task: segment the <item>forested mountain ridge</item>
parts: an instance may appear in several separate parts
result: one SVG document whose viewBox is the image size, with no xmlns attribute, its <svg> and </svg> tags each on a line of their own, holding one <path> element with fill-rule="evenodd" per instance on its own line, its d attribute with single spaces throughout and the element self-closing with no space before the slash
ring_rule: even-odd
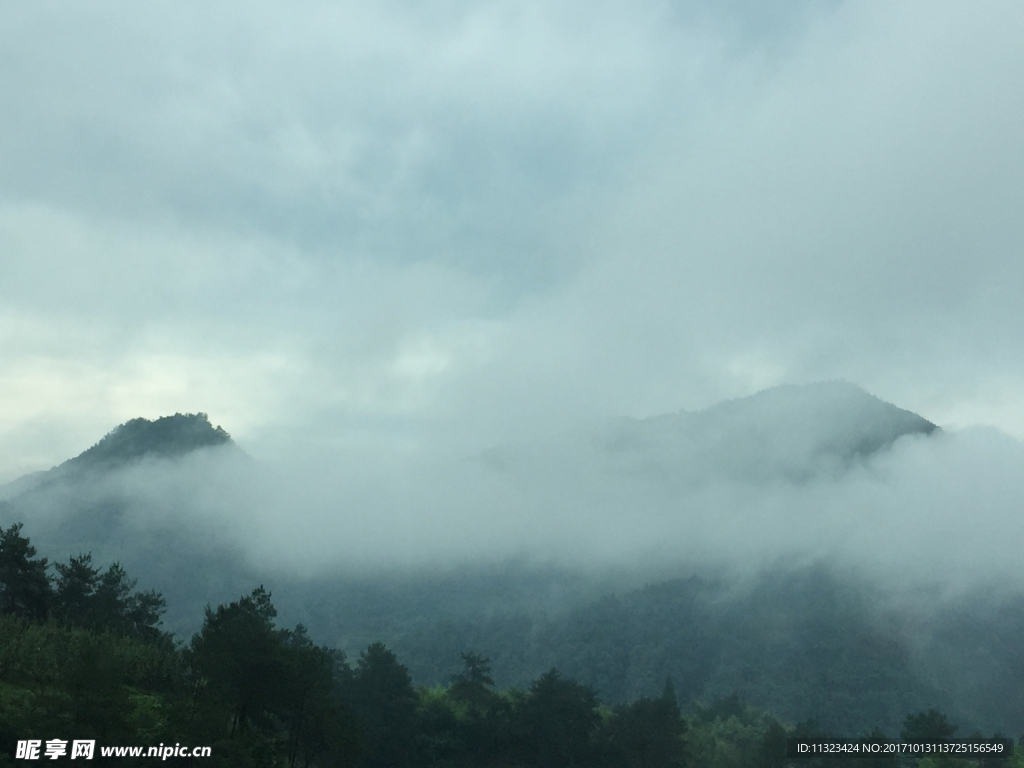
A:
<svg viewBox="0 0 1024 768">
<path fill-rule="evenodd" d="M 122 464 L 148 456 L 166 458 L 180 456 L 201 448 L 219 446 L 232 443 L 230 435 L 220 426 L 213 427 L 206 413 L 183 414 L 179 413 L 154 420 L 135 418 L 118 426 L 94 445 L 78 456 L 61 465 L 62 467 L 105 468 Z"/>
<path fill-rule="evenodd" d="M 572 589 L 569 574 L 504 570 L 505 595 L 496 597 L 486 582 L 495 577 L 486 570 L 371 584 L 345 581 L 289 586 L 286 593 L 303 607 L 299 615 L 327 642 L 354 651 L 377 637 L 398 652 L 418 683 L 441 684 L 454 672 L 453 648 L 472 648 L 490 657 L 495 680 L 504 686 L 523 686 L 552 666 L 591 686 L 611 705 L 657 694 L 666 677 L 672 677 L 681 705 L 712 701 L 735 693 L 793 723 L 810 718 L 836 733 L 866 732 L 877 727 L 892 733 L 908 711 L 936 708 L 948 713 L 966 728 L 1024 733 L 1024 666 L 1015 637 L 1024 636 L 1024 597 L 981 590 L 954 600 L 921 602 L 885 594 L 877 585 L 819 562 L 808 566 L 778 566 L 746 581 L 695 576 L 665 580 L 586 599 L 584 592 L 560 611 L 530 611 L 522 606 L 523 597 L 533 594 L 542 602 L 548 589 Z M 503 607 L 514 598 L 519 607 Z M 317 599 L 332 594 L 328 604 Z"/>
</svg>

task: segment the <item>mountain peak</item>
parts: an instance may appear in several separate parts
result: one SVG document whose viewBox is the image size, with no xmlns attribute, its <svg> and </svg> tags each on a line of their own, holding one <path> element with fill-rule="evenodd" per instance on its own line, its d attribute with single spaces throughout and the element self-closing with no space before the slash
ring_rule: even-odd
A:
<svg viewBox="0 0 1024 768">
<path fill-rule="evenodd" d="M 855 464 L 891 446 L 899 437 L 930 434 L 940 428 L 917 414 L 894 406 L 847 382 L 836 381 L 802 385 L 782 385 L 742 398 L 724 401 L 703 410 L 662 415 L 628 423 L 608 444 L 618 452 L 633 455 L 648 465 L 664 465 L 677 474 L 698 478 L 719 474 L 741 480 L 759 481 L 777 477 L 797 481 L 823 474 L 838 475 Z"/>
<path fill-rule="evenodd" d="M 213 427 L 206 413 L 176 414 L 152 420 L 141 418 L 132 419 L 116 427 L 94 445 L 82 453 L 49 470 L 35 472 L 17 479 L 0 487 L 0 502 L 58 483 L 80 479 L 95 472 L 102 473 L 114 470 L 144 458 L 160 458 L 165 459 L 181 457 L 199 449 L 235 444 L 228 433 L 219 426 Z"/>
<path fill-rule="evenodd" d="M 183 414 L 177 413 L 172 416 L 165 416 L 152 421 L 144 418 L 135 418 L 118 426 L 85 452 L 65 463 L 65 466 L 88 468 L 121 464 L 145 457 L 171 458 L 181 456 L 201 448 L 217 446 L 232 443 L 230 436 L 221 426 L 213 427 L 206 413 Z"/>
</svg>

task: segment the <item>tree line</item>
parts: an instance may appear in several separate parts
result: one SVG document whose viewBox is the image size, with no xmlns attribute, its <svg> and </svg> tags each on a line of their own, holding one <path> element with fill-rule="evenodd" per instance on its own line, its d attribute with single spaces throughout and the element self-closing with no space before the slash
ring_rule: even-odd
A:
<svg viewBox="0 0 1024 768">
<path fill-rule="evenodd" d="M 328 766 L 458 768 L 464 766 L 638 768 L 685 766 L 779 768 L 786 765 L 785 738 L 825 736 L 811 721 L 789 727 L 734 695 L 682 713 L 670 678 L 659 695 L 606 707 L 592 688 L 550 669 L 524 690 L 496 688 L 487 657 L 469 650 L 461 654 L 463 670 L 442 687 L 415 687 L 407 668 L 381 643 L 370 644 L 351 664 L 343 652 L 313 643 L 304 627 L 278 628 L 271 596 L 262 586 L 226 605 L 207 608 L 201 630 L 184 644 L 159 629 L 164 599 L 153 591 L 141 591 L 117 563 L 100 569 L 87 554 L 53 566 L 38 555 L 19 525 L 0 530 L 0 744 L 0 765 L 12 764 L 17 739 L 96 739 L 100 745 L 211 745 L 214 755 L 203 764 L 233 766 Z M 956 728 L 935 710 L 909 715 L 902 736 L 908 738 L 949 737 Z M 891 760 L 835 762 L 845 767 L 897 764 Z M 820 759 L 798 763 L 809 768 L 831 764 Z"/>
</svg>

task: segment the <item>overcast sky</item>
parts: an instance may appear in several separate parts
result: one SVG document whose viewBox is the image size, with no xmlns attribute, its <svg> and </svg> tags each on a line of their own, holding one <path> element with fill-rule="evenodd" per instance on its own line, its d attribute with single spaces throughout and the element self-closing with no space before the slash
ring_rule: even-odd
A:
<svg viewBox="0 0 1024 768">
<path fill-rule="evenodd" d="M 696 408 L 780 383 L 844 379 L 950 428 L 982 423 L 1024 437 L 1024 6 L 1017 2 L 694 3 L 647 0 L 567 2 L 120 2 L 0 4 L 0 481 L 61 462 L 128 418 L 205 410 L 256 455 L 281 453 L 298 443 L 417 451 L 445 440 L 476 448 L 617 415 L 640 416 Z"/>
</svg>

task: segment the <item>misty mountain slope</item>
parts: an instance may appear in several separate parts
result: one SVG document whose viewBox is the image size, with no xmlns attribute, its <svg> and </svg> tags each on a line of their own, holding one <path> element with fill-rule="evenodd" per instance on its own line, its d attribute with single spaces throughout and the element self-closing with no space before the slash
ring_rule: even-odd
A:
<svg viewBox="0 0 1024 768">
<path fill-rule="evenodd" d="M 221 426 L 213 427 L 206 413 L 186 414 L 178 413 L 151 421 L 144 418 L 136 418 L 118 426 L 96 444 L 61 466 L 71 468 L 109 468 L 148 456 L 167 458 L 182 456 L 200 448 L 218 446 L 232 443 L 230 436 Z"/>
<path fill-rule="evenodd" d="M 785 385 L 771 388 L 745 398 L 726 401 L 697 412 L 683 412 L 628 422 L 604 438 L 603 449 L 613 458 L 635 468 L 700 483 L 715 478 L 745 482 L 762 482 L 776 479 L 799 482 L 818 476 L 833 476 L 891 446 L 899 438 L 910 435 L 930 435 L 939 427 L 920 416 L 880 400 L 854 385 L 843 382 L 828 382 L 801 386 Z"/>
<path fill-rule="evenodd" d="M 4 502 L 0 500 L 0 520 L 22 522 L 49 546 L 58 548 L 98 546 L 103 553 L 106 543 L 128 533 L 137 540 L 144 524 L 201 506 L 212 486 L 220 483 L 219 475 L 228 470 L 231 463 L 244 462 L 244 455 L 221 427 L 212 427 L 206 414 L 177 414 L 152 421 L 140 417 L 119 425 L 88 450 L 48 471 L 37 472 L 8 484 Z M 185 521 L 189 515 L 176 514 L 179 523 Z"/>
<path fill-rule="evenodd" d="M 86 473 L 108 472 L 146 458 L 172 458 L 181 457 L 199 449 L 221 446 L 235 446 L 228 433 L 221 426 L 213 427 L 206 413 L 178 414 L 155 419 L 135 418 L 118 426 L 84 452 L 49 470 L 35 472 L 0 487 L 0 499 L 9 499 L 38 487 L 64 479 L 80 477 Z"/>
<path fill-rule="evenodd" d="M 222 428 L 212 426 L 206 414 L 178 414 L 150 421 L 139 417 L 118 426 L 85 452 L 50 470 L 35 473 L 5 486 L 0 507 L 0 526 L 20 521 L 36 546 L 57 562 L 90 551 L 98 563 L 118 561 L 140 580 L 140 587 L 161 590 L 174 607 L 168 614 L 168 629 L 189 633 L 206 603 L 248 590 L 253 577 L 227 533 L 210 513 L 222 491 L 223 477 L 248 464 L 248 459 Z"/>
<path fill-rule="evenodd" d="M 13 498 L 34 488 L 45 482 L 49 471 L 47 470 L 40 470 L 17 478 L 0 486 L 0 503 L 8 499 Z"/>
</svg>

